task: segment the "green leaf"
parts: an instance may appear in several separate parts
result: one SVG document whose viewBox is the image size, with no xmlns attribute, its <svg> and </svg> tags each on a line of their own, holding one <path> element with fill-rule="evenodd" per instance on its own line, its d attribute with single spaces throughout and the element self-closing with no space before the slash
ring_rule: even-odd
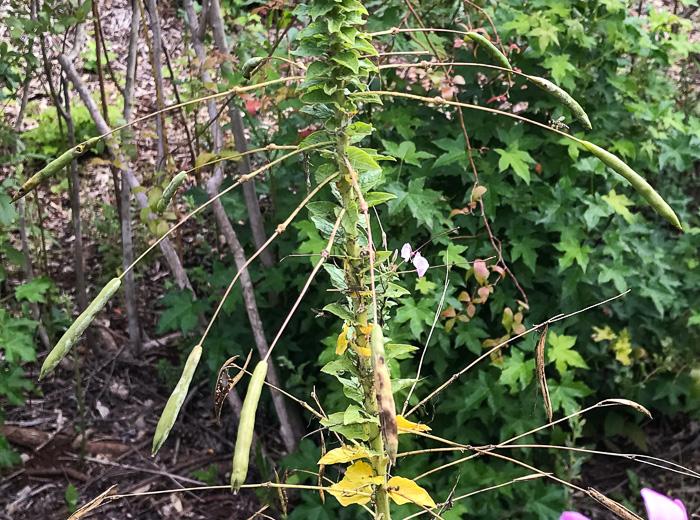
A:
<svg viewBox="0 0 700 520">
<path fill-rule="evenodd" d="M 360 148 L 353 146 L 348 146 L 346 149 L 348 159 L 352 167 L 356 172 L 378 171 L 382 170 L 376 161 L 372 158 L 368 152 Z"/>
<path fill-rule="evenodd" d="M 37 277 L 31 281 L 15 288 L 15 296 L 18 301 L 25 299 L 31 302 L 37 302 L 44 303 L 46 302 L 45 295 L 49 288 L 51 287 L 52 283 L 50 279 L 46 277 Z"/>
<path fill-rule="evenodd" d="M 499 367 L 502 370 L 499 379 L 500 384 L 508 386 L 512 394 L 524 389 L 531 381 L 533 377 L 535 369 L 535 359 L 525 361 L 523 352 L 518 349 L 513 349 L 510 356 L 504 356 L 503 361 Z"/>
<path fill-rule="evenodd" d="M 322 310 L 327 311 L 335 315 L 348 322 L 353 323 L 355 319 L 354 314 L 342 304 L 340 302 L 336 302 L 326 305 Z"/>
<path fill-rule="evenodd" d="M 11 203 L 11 198 L 4 193 L 0 193 L 0 225 L 7 227 L 14 221 L 18 214 L 15 208 Z"/>
<path fill-rule="evenodd" d="M 355 74 L 358 74 L 359 70 L 359 63 L 358 58 L 359 54 L 353 50 L 347 50 L 332 56 L 332 61 L 336 62 L 349 69 Z"/>
<path fill-rule="evenodd" d="M 157 333 L 160 334 L 172 330 L 181 330 L 185 336 L 196 327 L 198 322 L 198 313 L 206 310 L 206 303 L 200 300 L 195 300 L 190 290 L 187 289 L 182 291 L 172 291 L 167 293 L 161 300 L 161 304 L 167 308 L 162 312 L 157 328 Z"/>
<path fill-rule="evenodd" d="M 508 150 L 498 149 L 493 150 L 501 156 L 498 163 L 499 170 L 502 172 L 510 168 L 512 168 L 516 174 L 528 184 L 530 183 L 530 171 L 529 164 L 535 164 L 534 159 L 525 151 L 517 149 L 517 144 L 513 144 L 508 147 Z"/>
<path fill-rule="evenodd" d="M 443 205 L 441 193 L 424 187 L 425 182 L 425 178 L 419 178 L 410 180 L 407 189 L 404 184 L 394 183 L 386 187 L 387 190 L 396 195 L 396 199 L 389 201 L 390 214 L 395 214 L 407 208 L 411 211 L 412 216 L 432 229 L 435 220 L 441 218 Z"/>
<path fill-rule="evenodd" d="M 548 358 L 550 362 L 554 362 L 557 370 L 562 376 L 566 373 L 569 367 L 575 367 L 588 369 L 588 366 L 579 353 L 572 348 L 576 343 L 576 337 L 572 336 L 560 335 L 555 332 L 550 331 L 546 340 L 550 346 L 548 350 Z"/>
<path fill-rule="evenodd" d="M 548 385 L 553 412 L 561 410 L 568 415 L 581 408 L 576 399 L 582 399 L 594 392 L 584 383 L 579 381 L 574 381 L 574 376 L 573 372 L 568 372 L 561 377 L 561 383 L 548 378 Z"/>
<path fill-rule="evenodd" d="M 603 200 L 610 205 L 617 214 L 622 216 L 629 224 L 634 223 L 636 217 L 627 208 L 635 204 L 623 194 L 617 194 L 613 188 L 607 195 L 602 196 Z"/>
<path fill-rule="evenodd" d="M 390 141 L 382 140 L 387 154 L 396 158 L 408 164 L 419 166 L 421 164 L 420 159 L 426 159 L 434 157 L 434 155 L 423 151 L 416 151 L 416 145 L 411 141 L 404 141 L 398 145 Z"/>
</svg>

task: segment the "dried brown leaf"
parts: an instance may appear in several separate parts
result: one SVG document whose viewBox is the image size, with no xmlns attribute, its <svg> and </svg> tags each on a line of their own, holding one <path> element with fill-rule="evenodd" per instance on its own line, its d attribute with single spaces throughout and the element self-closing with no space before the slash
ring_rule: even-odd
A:
<svg viewBox="0 0 700 520">
<path fill-rule="evenodd" d="M 71 515 L 68 520 L 76 520 L 80 518 L 89 512 L 99 507 L 105 500 L 110 501 L 114 499 L 111 495 L 115 495 L 117 492 L 117 486 L 113 485 L 104 492 L 80 508 Z"/>
<path fill-rule="evenodd" d="M 217 381 L 217 387 L 215 393 L 215 411 L 218 425 L 220 425 L 220 416 L 224 401 L 225 401 L 227 396 L 233 388 L 242 377 L 250 361 L 252 355 L 252 351 L 250 351 L 244 365 L 237 375 L 231 378 L 228 371 L 238 357 L 239 356 L 234 356 L 226 361 L 219 371 Z M 226 373 L 227 382 L 225 384 L 222 379 L 224 372 Z"/>
</svg>

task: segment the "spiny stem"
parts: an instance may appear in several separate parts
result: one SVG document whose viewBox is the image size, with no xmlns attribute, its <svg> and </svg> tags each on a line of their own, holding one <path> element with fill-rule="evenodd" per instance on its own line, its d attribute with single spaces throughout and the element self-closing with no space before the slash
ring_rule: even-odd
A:
<svg viewBox="0 0 700 520">
<path fill-rule="evenodd" d="M 119 278 L 123 278 L 126 274 L 130 270 L 166 238 L 185 223 L 188 220 L 200 212 L 215 201 L 230 191 L 244 182 L 299 152 L 324 146 L 333 142 L 323 142 L 298 149 L 294 152 L 287 154 L 252 172 L 248 175 L 243 176 L 231 186 L 225 189 L 191 212 L 171 228 L 161 237 L 155 242 L 143 253 L 126 269 L 122 272 Z"/>
<path fill-rule="evenodd" d="M 313 279 L 327 258 L 333 245 L 334 239 L 346 210 L 346 208 L 342 208 L 336 220 L 327 245 L 323 252 L 320 260 L 319 260 L 309 276 L 304 286 L 292 308 L 285 319 L 263 360 L 265 362 L 268 360 L 273 350 L 308 289 Z"/>
<path fill-rule="evenodd" d="M 373 305 L 373 323 L 377 326 L 381 326 L 378 319 L 378 313 L 376 293 L 374 268 L 375 262 L 375 254 L 372 236 L 371 225 L 367 203 L 359 186 L 357 176 L 347 156 L 344 154 L 343 158 L 359 200 L 359 206 L 365 217 L 368 241 L 368 246 L 370 261 L 370 271 L 371 289 Z"/>
</svg>

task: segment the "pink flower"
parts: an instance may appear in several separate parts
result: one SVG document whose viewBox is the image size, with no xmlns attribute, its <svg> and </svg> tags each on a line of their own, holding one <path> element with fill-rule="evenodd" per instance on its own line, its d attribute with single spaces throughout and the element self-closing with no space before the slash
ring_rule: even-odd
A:
<svg viewBox="0 0 700 520">
<path fill-rule="evenodd" d="M 688 516 L 685 508 L 682 502 L 677 499 L 672 499 L 662 494 L 647 488 L 642 488 L 641 493 L 647 510 L 648 520 L 688 520 Z M 591 520 L 578 512 L 566 511 L 561 515 L 559 520 Z"/>
<path fill-rule="evenodd" d="M 418 252 L 414 255 L 413 264 L 416 268 L 419 278 L 422 278 L 429 268 L 429 264 L 427 260 Z"/>
<path fill-rule="evenodd" d="M 685 508 L 682 502 L 677 499 L 673 500 L 666 496 L 657 492 L 647 488 L 643 488 L 641 492 L 647 511 L 649 520 L 688 520 L 688 516 Z"/>
<path fill-rule="evenodd" d="M 412 255 L 412 248 L 410 244 L 409 243 L 405 243 L 402 248 L 401 251 L 401 256 L 404 261 L 407 262 L 409 261 Z"/>
<path fill-rule="evenodd" d="M 401 256 L 404 261 L 407 262 L 412 258 L 412 262 L 418 274 L 419 278 L 422 278 L 427 271 L 429 267 L 429 262 L 417 251 L 413 252 L 411 245 L 409 243 L 405 243 L 401 250 Z"/>
</svg>

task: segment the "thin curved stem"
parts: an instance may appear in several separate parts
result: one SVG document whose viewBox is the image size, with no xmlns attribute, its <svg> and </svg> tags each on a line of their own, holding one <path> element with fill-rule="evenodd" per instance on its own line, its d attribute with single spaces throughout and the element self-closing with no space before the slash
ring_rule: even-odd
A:
<svg viewBox="0 0 700 520">
<path fill-rule="evenodd" d="M 194 104 L 234 94 L 238 94 L 252 90 L 266 87 L 274 84 L 292 81 L 304 80 L 304 76 L 289 76 L 291 77 L 282 78 L 244 87 L 237 86 L 225 91 L 169 106 L 157 111 L 153 112 L 117 127 L 99 136 L 102 139 L 116 132 L 134 125 L 138 123 L 166 112 Z"/>
<path fill-rule="evenodd" d="M 534 326 L 524 332 L 513 337 L 495 346 L 491 349 L 477 358 L 463 369 L 454 374 L 438 388 L 422 400 L 407 413 L 404 417 L 408 417 L 427 402 L 438 394 L 458 378 L 465 373 L 482 360 L 488 357 L 493 353 L 514 341 L 534 331 L 538 330 L 543 326 L 562 320 L 605 304 L 628 294 L 630 290 L 625 291 L 625 292 L 569 314 L 563 315 L 564 314 L 557 315 L 542 323 Z"/>
<path fill-rule="evenodd" d="M 238 271 L 228 286 L 215 311 L 207 326 L 207 327 L 198 344 L 202 346 L 214 322 L 218 316 L 235 283 L 241 275 L 247 268 L 269 245 L 277 237 L 286 230 L 287 227 L 301 210 L 316 194 L 322 188 L 329 182 L 338 176 L 337 175 L 329 177 L 317 186 L 314 189 L 295 209 L 287 219 L 282 224 L 278 225 L 274 233 L 268 239 L 245 263 Z"/>
<path fill-rule="evenodd" d="M 299 152 L 317 148 L 333 143 L 329 141 L 307 146 L 308 147 L 299 148 L 293 152 L 285 155 L 254 171 L 247 175 L 241 177 L 231 186 L 222 191 L 194 210 L 171 228 L 161 237 L 142 253 L 128 268 L 123 271 L 119 277 L 120 279 L 137 264 L 167 237 L 182 226 L 189 219 L 199 213 L 208 206 L 230 191 L 244 182 Z"/>
<path fill-rule="evenodd" d="M 285 319 L 263 360 L 265 363 L 268 360 L 273 350 L 280 338 L 308 289 L 313 279 L 320 269 L 321 267 L 328 257 L 341 222 L 342 218 L 345 214 L 346 208 L 342 208 L 337 218 L 326 247 L 322 253 L 321 259 L 319 260 L 309 276 L 304 286 L 292 308 Z"/>
<path fill-rule="evenodd" d="M 347 95 L 354 96 L 371 94 L 390 97 L 402 97 L 430 103 L 467 108 L 504 116 L 519 120 L 559 134 L 580 144 L 584 141 L 572 135 L 547 125 L 516 114 L 509 113 L 501 110 L 470 104 L 446 100 L 439 96 L 433 97 L 421 96 L 402 92 L 384 91 L 369 91 L 365 92 L 354 92 Z"/>
</svg>

